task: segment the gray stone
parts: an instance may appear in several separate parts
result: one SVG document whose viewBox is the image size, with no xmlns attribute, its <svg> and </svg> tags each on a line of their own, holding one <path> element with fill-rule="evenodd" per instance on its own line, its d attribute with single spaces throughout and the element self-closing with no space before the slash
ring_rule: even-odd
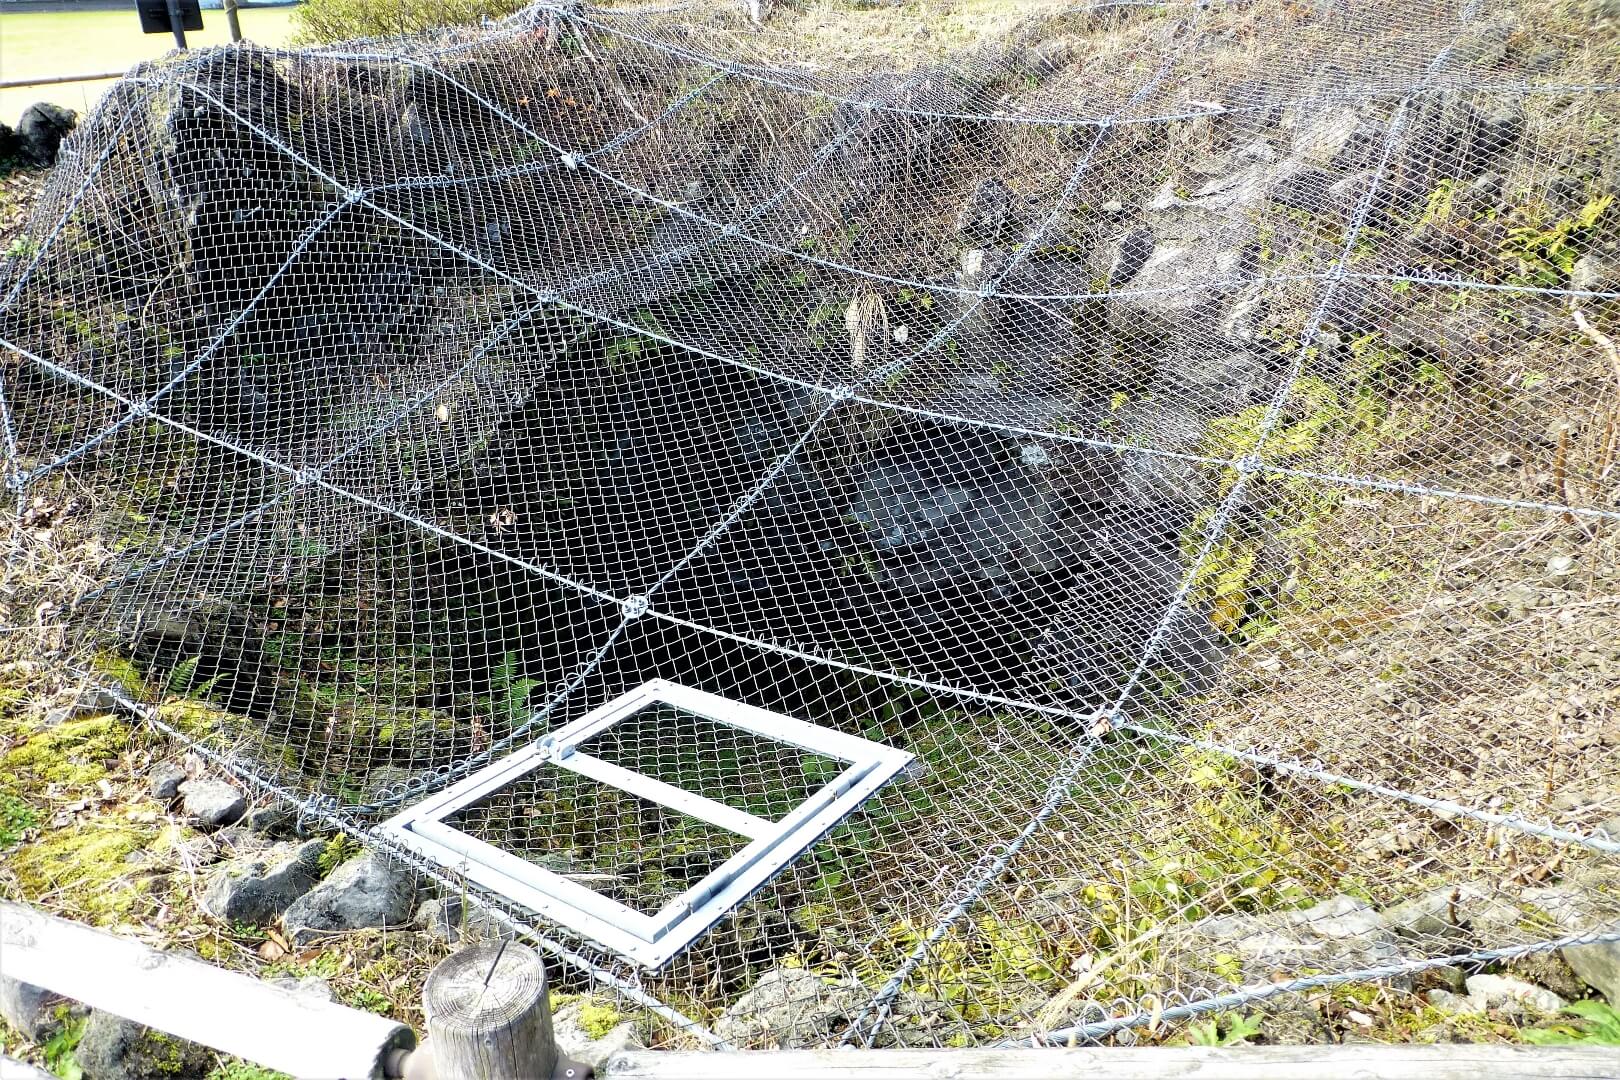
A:
<svg viewBox="0 0 1620 1080">
<path fill-rule="evenodd" d="M 1596 896 L 1603 883 L 1596 874 L 1589 880 L 1569 880 L 1559 885 L 1525 891 L 1525 900 L 1541 909 L 1567 934 L 1596 933 L 1606 929 L 1613 919 L 1613 909 L 1600 906 Z M 1585 984 L 1598 991 L 1610 1002 L 1620 1001 L 1620 942 L 1606 941 L 1565 947 L 1562 951 L 1562 957 Z"/>
<path fill-rule="evenodd" d="M 469 904 L 460 896 L 427 899 L 418 907 L 412 922 L 431 937 L 453 945 L 468 942 L 489 940 L 501 937 L 505 931 L 503 925 L 476 905 Z"/>
<path fill-rule="evenodd" d="M 269 837 L 286 838 L 305 834 L 299 827 L 297 814 L 283 805 L 274 805 L 250 810 L 243 820 L 243 826 L 253 833 Z"/>
<path fill-rule="evenodd" d="M 773 969 L 758 978 L 750 989 L 731 1004 L 715 1024 L 715 1033 L 739 1046 L 758 1048 L 777 1047 L 819 1042 L 844 1031 L 860 1015 L 872 992 L 855 978 L 827 979 L 809 970 L 783 967 Z M 908 1043 L 919 1029 L 937 1029 L 944 1021 L 947 1010 L 938 1002 L 903 992 L 895 1000 L 885 1044 Z"/>
<path fill-rule="evenodd" d="M 46 989 L 12 979 L 0 978 L 0 1017 L 10 1026 L 32 1042 L 43 1043 L 62 1026 L 57 1014 L 58 1008 L 66 1002 L 65 998 Z"/>
<path fill-rule="evenodd" d="M 1138 227 L 1127 232 L 1121 239 L 1108 273 L 1108 288 L 1118 288 L 1130 282 L 1147 262 L 1154 249 L 1154 234 L 1150 228 Z"/>
<path fill-rule="evenodd" d="M 92 1010 L 74 1056 L 90 1080 L 173 1080 L 177 1077 L 201 1077 L 207 1075 L 217 1062 L 217 1055 L 208 1048 L 176 1038 L 107 1012 Z"/>
<path fill-rule="evenodd" d="M 1581 256 L 1573 265 L 1570 277 L 1570 287 L 1575 290 L 1590 291 L 1611 291 L 1620 281 L 1620 275 L 1613 266 L 1596 253 L 1588 253 Z"/>
<path fill-rule="evenodd" d="M 65 704 L 49 710 L 44 717 L 44 722 L 47 727 L 55 726 L 77 718 L 102 714 L 116 710 L 120 707 L 115 697 L 108 691 L 93 687 L 81 689 Z"/>
<path fill-rule="evenodd" d="M 1246 981 L 1267 981 L 1280 972 L 1293 973 L 1306 969 L 1324 972 L 1348 971 L 1397 963 L 1402 957 L 1398 938 L 1379 913 L 1361 901 L 1338 895 L 1307 909 L 1258 915 L 1214 916 L 1164 934 L 1165 949 L 1168 954 L 1183 953 L 1183 963 L 1194 967 L 1216 945 L 1239 960 Z M 1397 981 L 1409 985 L 1410 979 Z"/>
<path fill-rule="evenodd" d="M 1454 1014 L 1475 1014 L 1485 1012 L 1484 1003 L 1467 994 L 1459 994 L 1443 989 L 1435 989 L 1428 992 L 1426 998 L 1431 1005 L 1442 1011 Z"/>
<path fill-rule="evenodd" d="M 396 868 L 377 855 L 368 853 L 352 859 L 336 869 L 329 878 L 292 903 L 285 913 L 283 921 L 289 939 L 294 945 L 302 946 L 318 939 L 325 933 L 404 925 L 410 920 L 416 892 L 414 875 Z"/>
<path fill-rule="evenodd" d="M 1469 882 L 1436 889 L 1385 911 L 1384 918 L 1389 927 L 1402 937 L 1415 940 L 1440 939 L 1455 941 L 1472 941 L 1478 936 L 1471 932 L 1489 926 L 1510 925 L 1519 918 L 1519 910 L 1488 884 Z"/>
<path fill-rule="evenodd" d="M 956 232 L 961 241 L 970 248 L 988 248 L 1002 246 L 1009 219 L 1011 192 L 1004 183 L 994 178 L 987 178 L 981 182 L 959 210 L 955 225 Z"/>
<path fill-rule="evenodd" d="M 20 156 L 34 165 L 45 167 L 55 163 L 61 142 L 76 127 L 77 115 L 73 110 L 49 103 L 41 102 L 30 106 L 21 116 L 16 132 Z"/>
<path fill-rule="evenodd" d="M 183 783 L 177 788 L 183 800 L 183 810 L 204 827 L 215 828 L 232 824 L 241 818 L 246 809 L 246 801 L 237 790 L 224 781 L 213 779 L 195 779 Z"/>
<path fill-rule="evenodd" d="M 1564 1006 L 1565 1001 L 1553 992 L 1512 977 L 1484 974 L 1471 976 L 1466 981 L 1468 996 L 1488 1009 L 1495 1009 L 1509 1013 L 1554 1014 Z"/>
<path fill-rule="evenodd" d="M 181 785 L 186 782 L 188 775 L 183 766 L 176 762 L 168 761 L 159 763 L 148 772 L 149 790 L 153 797 L 165 801 L 175 799 Z"/>
<path fill-rule="evenodd" d="M 320 878 L 319 858 L 325 845 L 322 841 L 313 840 L 300 845 L 282 843 L 262 852 L 242 855 L 227 861 L 212 871 L 202 899 L 202 908 L 223 921 L 262 925 L 271 921 L 317 884 Z"/>
<path fill-rule="evenodd" d="M 269 980 L 273 985 L 312 1000 L 330 1002 L 337 1000 L 335 992 L 326 980 L 316 976 L 295 977 L 291 976 L 284 976 Z"/>
<path fill-rule="evenodd" d="M 580 998 L 565 1005 L 554 1014 L 552 1020 L 554 1037 L 563 1054 L 600 1072 L 608 1059 L 615 1054 L 625 1051 L 644 1048 L 639 1027 L 634 1021 L 626 1020 L 615 1025 L 603 1035 L 593 1037 L 584 1029 L 581 1019 L 588 998 Z"/>
</svg>

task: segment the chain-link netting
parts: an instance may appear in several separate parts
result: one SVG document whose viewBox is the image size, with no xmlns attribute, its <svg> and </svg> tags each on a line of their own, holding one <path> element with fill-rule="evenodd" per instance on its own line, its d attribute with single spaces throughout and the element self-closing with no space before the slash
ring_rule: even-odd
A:
<svg viewBox="0 0 1620 1080">
<path fill-rule="evenodd" d="M 25 236 L 0 267 L 5 473 L 17 514 L 6 592 L 11 638 L 28 626 L 196 747 L 325 820 L 363 832 L 648 681 L 662 679 L 911 753 L 914 761 L 660 971 L 643 971 L 583 936 L 422 862 L 676 1025 L 734 1045 L 961 1045 L 1091 1038 L 1300 990 L 1530 955 L 1620 927 L 1620 67 L 1620 21 L 1587 2 L 1212 2 L 1044 6 L 991 40 L 913 39 L 905 51 L 858 28 L 810 39 L 720 13 L 539 6 L 481 30 L 314 50 L 212 49 L 141 67 L 115 87 L 68 145 Z M 747 839 L 615 785 L 547 765 L 454 811 L 445 824 L 638 912 L 653 912 L 734 855 Z M 583 744 L 596 759 L 772 823 L 837 774 L 825 755 L 671 707 L 650 707 Z M 96 522 L 90 535 L 47 566 L 41 506 L 70 499 Z"/>
</svg>

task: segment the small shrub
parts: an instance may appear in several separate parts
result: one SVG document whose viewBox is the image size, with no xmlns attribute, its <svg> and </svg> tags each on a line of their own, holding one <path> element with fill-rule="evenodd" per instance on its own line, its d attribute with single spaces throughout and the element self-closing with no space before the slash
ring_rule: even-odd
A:
<svg viewBox="0 0 1620 1080">
<path fill-rule="evenodd" d="M 295 16 L 298 40 L 305 43 L 326 43 L 361 38 L 387 38 L 451 25 L 476 25 L 486 18 L 499 18 L 524 7 L 524 0 L 434 0 L 430 4 L 407 0 L 307 0 L 297 10 Z"/>
</svg>

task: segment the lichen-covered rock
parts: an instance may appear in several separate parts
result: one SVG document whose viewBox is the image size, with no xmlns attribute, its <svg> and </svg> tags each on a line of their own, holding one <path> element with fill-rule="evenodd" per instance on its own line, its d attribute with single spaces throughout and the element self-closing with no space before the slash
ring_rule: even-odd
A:
<svg viewBox="0 0 1620 1080">
<path fill-rule="evenodd" d="M 566 1003 L 553 1014 L 553 1030 L 557 1045 L 564 1055 L 599 1072 L 610 1057 L 622 1051 L 644 1048 L 639 1025 L 632 1019 L 627 1019 L 613 1007 L 587 996 Z"/>
<path fill-rule="evenodd" d="M 246 810 L 246 800 L 235 788 L 221 780 L 211 779 L 195 779 L 183 783 L 177 788 L 183 800 L 183 810 L 204 827 L 216 828 L 233 824 L 242 817 Z"/>
<path fill-rule="evenodd" d="M 293 944 L 302 946 L 320 938 L 324 933 L 404 925 L 410 921 L 416 893 L 414 875 L 390 864 L 376 854 L 364 854 L 346 862 L 332 873 L 329 878 L 294 902 L 284 914 L 284 926 Z"/>
<path fill-rule="evenodd" d="M 322 841 L 312 840 L 301 845 L 282 843 L 265 851 L 238 856 L 217 867 L 211 875 L 202 899 L 204 909 L 220 920 L 258 925 L 272 921 L 320 881 L 319 858 L 325 846 Z"/>
<path fill-rule="evenodd" d="M 107 1012 L 92 1010 L 81 1039 L 73 1055 L 90 1080 L 172 1080 L 183 1077 L 201 1077 L 207 1075 L 217 1062 L 217 1055 L 208 1048 L 176 1038 Z"/>
</svg>

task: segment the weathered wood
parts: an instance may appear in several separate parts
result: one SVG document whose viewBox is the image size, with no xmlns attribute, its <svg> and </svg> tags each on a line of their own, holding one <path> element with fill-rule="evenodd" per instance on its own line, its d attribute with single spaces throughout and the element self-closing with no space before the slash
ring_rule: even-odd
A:
<svg viewBox="0 0 1620 1080">
<path fill-rule="evenodd" d="M 1218 1049 L 1191 1047 L 971 1050 L 842 1050 L 726 1053 L 637 1051 L 616 1054 L 598 1075 L 607 1080 L 874 1080 L 1173 1080 L 1195 1077 L 1199 1080 L 1475 1080 L 1610 1080 L 1620 1077 L 1620 1052 L 1609 1046 L 1532 1047 L 1453 1044 L 1431 1045 L 1347 1045 L 1261 1046 Z"/>
<path fill-rule="evenodd" d="M 301 994 L 185 957 L 162 953 L 143 944 L 10 903 L 0 903 L 0 975 L 30 983 L 170 1034 L 300 1077 L 382 1078 L 389 1054 L 415 1045 L 415 1036 L 408 1027 L 368 1012 L 352 1009 L 315 995 Z"/>
<path fill-rule="evenodd" d="M 58 1080 L 53 1075 L 36 1067 L 7 1056 L 0 1055 L 0 1080 Z"/>
<path fill-rule="evenodd" d="M 436 966 L 427 979 L 423 994 L 429 1047 L 438 1080 L 544 1080 L 571 1077 L 567 1062 L 559 1071 L 559 1054 L 553 1033 L 544 964 L 532 949 L 511 942 L 482 944 L 461 950 Z"/>
</svg>

